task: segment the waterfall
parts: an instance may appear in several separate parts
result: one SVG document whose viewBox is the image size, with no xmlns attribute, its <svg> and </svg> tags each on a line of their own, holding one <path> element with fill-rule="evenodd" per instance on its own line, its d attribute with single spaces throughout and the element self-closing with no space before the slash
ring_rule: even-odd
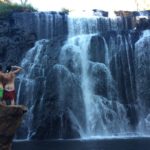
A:
<svg viewBox="0 0 150 150">
<path fill-rule="evenodd" d="M 90 60 L 89 51 L 90 51 L 91 39 L 99 34 L 98 30 L 97 25 L 98 18 L 94 16 L 90 18 L 85 17 L 85 16 L 77 18 L 72 16 L 68 17 L 68 24 L 69 32 L 68 39 L 65 44 L 62 48 L 60 55 L 60 64 L 67 68 L 69 72 L 78 78 L 80 83 L 83 98 L 82 99 L 84 103 L 85 109 L 83 116 L 85 116 L 85 124 L 80 124 L 83 120 L 78 116 L 77 112 L 72 110 L 72 112 L 78 121 L 78 122 L 82 128 L 82 133 L 80 133 L 81 138 L 86 138 L 94 136 L 108 136 L 118 134 L 124 134 L 129 129 L 128 124 L 128 120 L 126 117 L 126 111 L 123 105 L 119 100 L 119 96 L 114 99 L 114 93 L 117 97 L 117 93 L 115 87 L 113 78 L 109 69 L 109 55 L 107 43 L 104 37 L 102 37 L 102 41 L 104 45 L 104 57 L 105 61 L 102 63 L 98 62 L 94 62 Z M 103 89 L 107 94 L 103 97 L 100 92 L 98 88 L 107 88 Z M 60 95 L 68 90 L 63 88 Z M 93 53 L 97 49 L 92 49 Z M 74 98 L 73 101 L 77 101 Z"/>
<path fill-rule="evenodd" d="M 90 109 L 92 100 L 92 86 L 90 82 L 89 71 L 88 51 L 88 48 L 90 41 L 92 35 L 80 35 L 78 36 L 74 36 L 68 39 L 66 43 L 63 47 L 61 51 L 60 58 L 60 63 L 66 67 L 68 67 L 69 71 L 73 71 L 73 74 L 79 78 L 80 76 L 81 87 L 83 95 L 84 105 L 85 105 L 85 109 L 86 115 L 85 113 L 86 121 L 86 127 L 85 131 L 90 133 L 89 125 L 91 122 L 89 118 L 91 115 Z M 72 56 L 72 58 L 69 58 L 69 53 L 73 53 Z M 70 65 L 69 67 L 69 63 L 72 63 L 73 67 Z M 68 90 L 67 88 L 66 90 Z M 64 90 L 63 92 L 65 92 Z M 74 113 L 76 113 L 75 111 Z M 73 62 L 70 62 L 71 61 Z"/>
<path fill-rule="evenodd" d="M 150 94 L 149 90 L 150 82 L 149 83 L 150 77 L 150 43 L 149 45 L 150 39 L 150 30 L 144 30 L 139 40 L 136 42 L 135 47 L 135 53 L 136 57 L 135 61 L 136 71 L 136 82 L 137 96 L 137 100 L 139 109 L 138 113 L 139 119 L 139 123 L 137 129 L 140 133 L 142 135 L 149 135 L 150 129 L 150 115 L 149 106 L 150 106 L 149 102 Z"/>
<path fill-rule="evenodd" d="M 34 13 L 27 12 L 24 12 L 20 13 L 14 13 L 13 16 L 14 21 L 17 27 L 21 28 L 22 30 L 28 32 L 26 33 L 31 33 L 35 35 L 36 35 L 37 40 L 44 39 L 52 39 L 57 36 L 63 36 L 66 34 L 67 34 L 66 24 L 67 20 L 66 14 L 61 13 L 57 12 L 50 12 L 52 13 L 46 12 L 32 12 Z"/>
<path fill-rule="evenodd" d="M 19 81 L 17 97 L 16 102 L 17 104 L 21 104 L 20 103 L 28 106 L 29 108 L 28 112 L 25 117 L 25 121 L 26 120 L 22 126 L 22 127 L 26 129 L 28 131 L 24 131 L 27 137 L 28 136 L 30 135 L 31 125 L 33 121 L 33 111 L 36 100 L 37 99 L 35 93 L 38 94 L 39 94 L 41 102 L 39 103 L 41 103 L 38 111 L 40 112 L 42 108 L 42 101 L 44 92 L 42 92 L 43 91 L 45 90 L 45 70 L 47 63 L 47 56 L 44 52 L 43 43 L 45 46 L 48 41 L 49 40 L 47 40 L 43 40 L 36 42 L 35 47 L 29 50 L 24 58 L 21 63 L 22 69 L 23 67 L 23 72 L 17 77 L 18 83 Z M 35 89 L 37 85 L 43 87 L 42 91 L 41 89 L 41 93 L 37 93 L 40 92 Z M 41 78 L 43 81 L 43 86 L 42 85 L 42 83 L 38 84 L 37 82 L 40 82 Z M 42 59 L 41 57 L 42 55 Z"/>
<path fill-rule="evenodd" d="M 71 14 L 65 21 L 61 14 L 41 13 L 43 14 L 35 14 L 37 22 L 36 27 L 39 39 L 44 38 L 36 42 L 34 47 L 27 51 L 21 63 L 24 70 L 17 78 L 18 91 L 17 98 L 17 103 L 27 105 L 29 109 L 21 128 L 25 130 L 20 135 L 21 138 L 36 139 L 90 138 L 97 137 L 128 136 L 143 135 L 149 134 L 150 115 L 149 90 L 149 65 L 150 58 L 148 53 L 149 45 L 149 30 L 143 32 L 143 34 L 136 43 L 131 32 L 126 32 L 128 29 L 128 22 L 127 18 L 117 17 L 113 19 L 100 16 L 86 15 L 75 16 Z M 64 31 L 68 33 L 67 38 L 62 38 Z M 46 28 L 42 29 L 43 25 Z"/>
</svg>

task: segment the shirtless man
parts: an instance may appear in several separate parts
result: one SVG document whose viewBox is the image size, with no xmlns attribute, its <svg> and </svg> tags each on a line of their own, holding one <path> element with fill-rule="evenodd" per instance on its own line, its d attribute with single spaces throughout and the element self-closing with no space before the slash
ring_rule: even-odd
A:
<svg viewBox="0 0 150 150">
<path fill-rule="evenodd" d="M 4 73 L 2 71 L 2 65 L 0 63 L 0 103 L 2 103 L 3 93 L 4 89 L 3 88 L 3 83 Z"/>
<path fill-rule="evenodd" d="M 6 69 L 6 73 L 4 75 L 4 82 L 5 84 L 4 89 L 3 102 L 8 105 L 14 105 L 15 103 L 15 83 L 14 85 L 16 74 L 22 70 L 22 68 L 17 66 L 7 66 Z"/>
</svg>

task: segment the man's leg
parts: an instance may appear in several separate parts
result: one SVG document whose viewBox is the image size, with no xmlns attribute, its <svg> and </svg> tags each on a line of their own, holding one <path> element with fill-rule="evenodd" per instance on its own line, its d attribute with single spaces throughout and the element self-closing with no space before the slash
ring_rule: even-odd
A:
<svg viewBox="0 0 150 150">
<path fill-rule="evenodd" d="M 15 105 L 15 103 L 14 99 L 12 100 L 11 101 L 11 105 Z"/>
</svg>

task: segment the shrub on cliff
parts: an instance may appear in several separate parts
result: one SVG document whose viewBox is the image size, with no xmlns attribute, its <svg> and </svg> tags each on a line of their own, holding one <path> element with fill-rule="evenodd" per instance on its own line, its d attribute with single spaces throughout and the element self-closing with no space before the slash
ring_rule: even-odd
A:
<svg viewBox="0 0 150 150">
<path fill-rule="evenodd" d="M 10 3 L 8 3 L 0 1 L 0 16 L 5 15 L 7 15 L 13 12 L 29 12 L 38 11 L 35 9 L 30 5 L 21 5 L 14 3 L 16 4 Z"/>
<path fill-rule="evenodd" d="M 70 10 L 66 8 L 62 8 L 61 10 L 63 13 L 67 13 L 67 15 L 70 11 Z"/>
</svg>

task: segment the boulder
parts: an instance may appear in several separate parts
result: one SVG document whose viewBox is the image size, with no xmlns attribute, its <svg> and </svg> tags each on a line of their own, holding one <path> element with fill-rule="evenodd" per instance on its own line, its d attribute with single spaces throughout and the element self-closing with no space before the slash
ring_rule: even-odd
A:
<svg viewBox="0 0 150 150">
<path fill-rule="evenodd" d="M 27 111 L 27 108 L 25 106 L 17 105 L 11 106 L 7 106 L 0 104 L 0 150 L 10 150 L 11 148 L 13 138 L 15 134 L 16 130 L 19 126 L 21 122 L 23 114 Z"/>
</svg>

